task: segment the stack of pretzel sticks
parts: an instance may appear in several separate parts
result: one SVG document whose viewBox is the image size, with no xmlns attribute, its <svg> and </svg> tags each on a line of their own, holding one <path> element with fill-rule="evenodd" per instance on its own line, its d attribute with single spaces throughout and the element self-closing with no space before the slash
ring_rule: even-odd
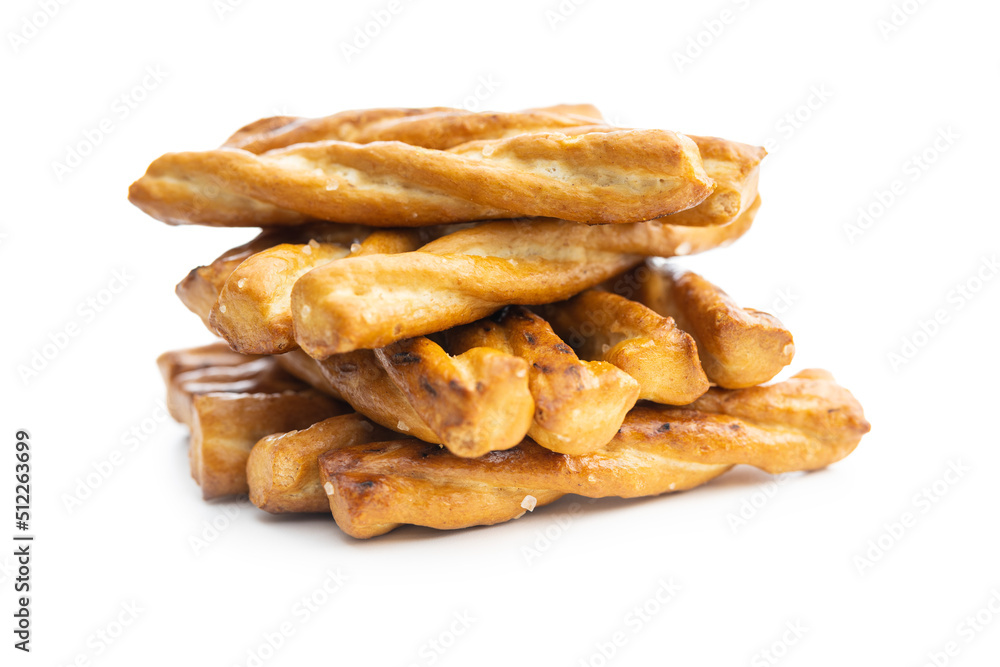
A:
<svg viewBox="0 0 1000 667">
<path fill-rule="evenodd" d="M 248 492 L 254 504 L 270 512 L 332 511 L 339 526 L 354 537 L 372 537 L 405 523 L 442 528 L 498 523 L 566 494 L 633 497 L 691 488 L 742 462 L 773 472 L 820 468 L 850 453 L 869 427 L 857 402 L 823 371 L 806 371 L 784 382 L 761 387 L 792 361 L 793 337 L 775 317 L 739 305 L 706 279 L 653 258 L 697 253 L 730 243 L 750 228 L 758 208 L 757 177 L 764 150 L 720 139 L 611 127 L 589 106 L 563 106 L 517 112 L 480 114 L 451 109 L 393 109 L 347 112 L 320 119 L 271 118 L 246 126 L 215 151 L 163 155 L 129 191 L 133 203 L 164 222 L 265 227 L 255 239 L 190 272 L 176 289 L 183 303 L 229 344 L 163 354 L 160 360 L 173 415 L 191 427 L 191 470 L 207 498 Z"/>
</svg>

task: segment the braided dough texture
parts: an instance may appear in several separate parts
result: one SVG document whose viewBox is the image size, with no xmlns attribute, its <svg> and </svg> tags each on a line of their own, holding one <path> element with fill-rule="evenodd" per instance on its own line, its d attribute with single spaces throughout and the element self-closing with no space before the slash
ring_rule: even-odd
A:
<svg viewBox="0 0 1000 667">
<path fill-rule="evenodd" d="M 493 524 L 519 517 L 527 495 L 543 506 L 570 492 L 588 497 L 640 497 L 688 489 L 712 479 L 737 464 L 749 464 L 771 473 L 822 468 L 850 454 L 870 427 L 858 402 L 825 371 L 806 371 L 781 384 L 738 390 L 713 389 L 689 407 L 677 408 L 645 404 L 632 409 L 612 443 L 597 453 L 576 457 L 553 453 L 528 440 L 515 448 L 474 459 L 461 459 L 415 439 L 334 449 L 320 456 L 319 467 L 335 521 L 347 534 L 359 538 L 378 536 L 406 523 L 444 529 Z"/>
<path fill-rule="evenodd" d="M 381 347 L 405 338 L 438 332 L 485 317 L 506 305 L 537 305 L 561 301 L 596 285 L 640 263 L 644 255 L 668 256 L 697 253 L 733 242 L 749 229 L 759 207 L 759 199 L 736 220 L 726 225 L 703 227 L 672 226 L 656 221 L 627 225 L 586 225 L 556 220 L 491 222 L 448 234 L 413 252 L 336 260 L 305 274 L 294 285 L 291 301 L 296 341 L 310 356 L 321 359 L 337 353 Z"/>
</svg>

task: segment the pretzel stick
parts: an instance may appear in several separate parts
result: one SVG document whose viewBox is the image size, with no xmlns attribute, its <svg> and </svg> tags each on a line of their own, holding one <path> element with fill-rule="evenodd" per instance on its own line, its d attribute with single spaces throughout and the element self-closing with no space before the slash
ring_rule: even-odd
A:
<svg viewBox="0 0 1000 667">
<path fill-rule="evenodd" d="M 382 226 L 413 226 L 521 216 L 549 216 L 589 223 L 623 223 L 647 220 L 691 208 L 708 197 L 715 185 L 704 171 L 697 147 L 688 137 L 664 130 L 624 130 L 570 135 L 555 133 L 531 133 L 439 151 L 396 142 L 355 143 L 330 141 L 296 144 L 259 155 L 230 147 L 206 152 L 169 153 L 152 162 L 145 175 L 130 187 L 129 200 L 153 217 L 171 224 L 191 223 L 230 226 L 298 224 L 310 218 Z M 212 206 L 202 206 L 199 201 L 212 197 Z"/>
<path fill-rule="evenodd" d="M 301 244 L 286 243 L 262 250 L 244 260 L 225 281 L 209 317 L 210 327 L 224 337 L 235 350 L 246 354 L 278 354 L 296 348 L 291 311 L 291 294 L 293 286 L 299 278 L 315 268 L 344 257 L 409 251 L 417 248 L 428 238 L 418 230 L 380 230 L 349 246 L 342 243 L 320 243 L 313 239 Z"/>
<path fill-rule="evenodd" d="M 662 317 L 645 306 L 617 295 L 598 290 L 588 290 L 565 302 L 542 306 L 539 310 L 560 337 L 568 343 L 585 359 L 606 361 L 620 368 L 638 381 L 640 388 L 639 398 L 669 405 L 688 405 L 708 390 L 709 383 L 700 361 L 698 350 L 692 337 L 678 328 L 673 319 Z"/>
<path fill-rule="evenodd" d="M 606 445 L 616 433 L 629 409 L 635 404 L 639 393 L 639 383 L 613 365 L 599 361 L 580 361 L 572 349 L 556 336 L 549 324 L 523 307 L 509 307 L 489 318 L 445 333 L 446 347 L 455 354 L 477 347 L 488 347 L 521 357 L 529 363 L 528 375 L 529 389 L 534 400 L 534 419 L 527 435 L 541 446 L 556 452 L 575 455 L 590 453 Z"/>
<path fill-rule="evenodd" d="M 335 520 L 346 533 L 360 539 L 381 535 L 404 523 L 447 529 L 503 522 L 521 516 L 526 496 L 533 496 L 536 506 L 546 504 L 569 492 L 591 497 L 640 497 L 688 489 L 719 475 L 735 464 L 748 464 L 772 473 L 822 468 L 851 453 L 869 427 L 856 400 L 822 371 L 808 371 L 776 385 L 731 391 L 714 389 L 686 409 L 649 405 L 632 409 L 612 443 L 602 451 L 577 458 L 555 453 L 527 441 L 514 449 L 474 459 L 460 459 L 418 441 L 400 441 L 340 448 L 321 455 L 319 466 Z"/>
<path fill-rule="evenodd" d="M 696 206 L 666 217 L 661 221 L 680 226 L 711 226 L 729 224 L 740 216 L 756 200 L 761 160 L 767 155 L 764 148 L 713 137 L 687 135 L 698 147 L 706 172 L 716 185 L 713 192 L 703 201 Z M 598 124 L 590 126 L 565 129 L 565 133 L 572 136 L 580 133 L 611 132 L 619 128 Z"/>
<path fill-rule="evenodd" d="M 167 390 L 166 401 L 168 411 L 177 422 L 191 426 L 191 399 L 194 394 L 230 390 L 238 382 L 240 388 L 258 392 L 262 387 L 273 388 L 272 378 L 263 378 L 259 364 L 255 369 L 247 364 L 257 358 L 235 353 L 224 343 L 214 343 L 206 346 L 165 352 L 158 357 L 156 362 Z"/>
<path fill-rule="evenodd" d="M 677 227 L 654 221 L 632 225 L 596 226 L 559 221 L 493 222 L 445 235 L 416 252 L 339 260 L 313 270 L 298 280 L 291 294 L 296 341 L 311 357 L 320 358 L 351 350 L 377 348 L 405 338 L 437 332 L 485 317 L 506 305 L 535 305 L 560 301 L 620 273 L 640 262 L 640 255 L 668 256 L 700 252 L 732 242 L 749 228 L 759 206 L 759 200 L 730 225 L 710 227 Z"/>
<path fill-rule="evenodd" d="M 385 350 L 362 350 L 332 357 L 322 364 L 294 351 L 275 358 L 288 372 L 329 395 L 348 403 L 357 411 L 388 428 L 441 444 L 460 456 L 478 456 L 488 451 L 515 446 L 527 434 L 534 406 L 527 379 L 527 362 L 494 349 L 479 348 L 453 357 L 428 339 L 420 337 L 394 344 Z M 244 261 L 226 283 L 273 305 L 256 321 L 230 320 L 247 331 L 275 331 L 280 324 L 280 300 L 300 268 L 284 274 L 254 263 L 256 255 Z M 374 233 L 354 248 L 355 256 L 396 249 L 411 243 L 416 232 L 379 231 Z M 261 281 L 264 286 L 246 284 L 238 288 L 238 280 Z M 265 258 L 274 256 L 263 250 Z"/>
<path fill-rule="evenodd" d="M 586 132 L 613 131 L 617 128 L 604 123 L 599 111 L 589 104 L 538 109 L 512 113 L 475 113 L 449 109 L 372 110 L 344 113 L 320 119 L 286 119 L 280 130 L 270 130 L 250 141 L 226 142 L 231 147 L 241 147 L 254 153 L 308 141 L 337 140 L 361 143 L 392 140 L 429 148 L 446 149 L 468 142 L 503 138 L 517 133 L 558 130 L 570 135 Z M 756 198 L 760 162 L 767 153 L 763 148 L 717 138 L 689 135 L 698 147 L 706 172 L 716 183 L 716 188 L 708 198 L 697 206 L 673 215 L 670 224 L 701 226 L 726 224 L 737 218 Z"/>
<path fill-rule="evenodd" d="M 776 317 L 764 312 L 738 306 L 723 290 L 694 273 L 648 263 L 635 271 L 643 277 L 632 281 L 637 286 L 627 294 L 659 313 L 672 318 L 695 339 L 705 371 L 711 381 L 720 386 L 733 389 L 753 386 L 768 381 L 792 361 L 795 349 L 792 335 Z"/>
<path fill-rule="evenodd" d="M 325 379 L 354 409 L 387 428 L 442 445 L 459 457 L 477 457 L 491 450 L 514 447 L 524 438 L 531 424 L 534 405 L 528 386 L 527 361 L 505 353 L 480 346 L 453 357 L 427 338 L 420 337 L 393 344 L 377 351 L 361 350 L 334 356 L 319 364 Z"/>
<path fill-rule="evenodd" d="M 262 439 L 253 447 L 246 465 L 246 473 L 250 500 L 259 508 L 272 513 L 313 512 L 328 511 L 329 505 L 319 474 L 318 457 L 325 452 L 336 448 L 385 440 L 396 436 L 393 432 L 376 425 L 358 414 L 346 414 L 321 421 L 303 430 L 271 435 Z"/>
<path fill-rule="evenodd" d="M 346 406 L 316 392 L 281 370 L 272 358 L 237 358 L 214 345 L 166 353 L 158 360 L 168 388 L 168 404 L 173 406 L 172 413 L 191 428 L 190 455 L 192 476 L 201 487 L 204 499 L 247 493 L 246 465 L 250 450 L 256 442 L 266 435 L 304 427 L 346 411 Z"/>
<path fill-rule="evenodd" d="M 396 141 L 432 149 L 447 149 L 473 140 L 496 139 L 531 132 L 559 130 L 602 123 L 600 112 L 591 105 L 560 105 L 511 113 L 477 112 L 447 108 L 407 109 L 374 109 L 344 112 L 316 119 L 284 117 L 262 119 L 241 129 L 225 142 L 224 147 L 238 148 L 257 154 L 295 144 L 330 140 L 347 141 L 361 144 L 376 141 Z"/>
<path fill-rule="evenodd" d="M 360 226 L 320 224 L 265 229 L 249 242 L 228 251 L 209 264 L 195 268 L 176 286 L 176 293 L 186 307 L 201 318 L 210 331 L 216 333 L 209 321 L 209 316 L 227 279 L 244 260 L 260 252 L 284 243 L 307 243 L 311 240 L 348 245 L 369 235 L 372 230 Z"/>
</svg>

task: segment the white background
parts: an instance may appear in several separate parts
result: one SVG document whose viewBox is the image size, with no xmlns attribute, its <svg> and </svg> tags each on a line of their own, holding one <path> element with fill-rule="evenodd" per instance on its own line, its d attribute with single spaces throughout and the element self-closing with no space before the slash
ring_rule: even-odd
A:
<svg viewBox="0 0 1000 667">
<path fill-rule="evenodd" d="M 4 292 L 1 502 L 12 505 L 14 431 L 28 428 L 33 442 L 33 649 L 29 657 L 12 649 L 12 549 L 2 548 L 4 664 L 240 664 L 286 621 L 295 631 L 265 664 L 441 664 L 922 665 L 955 640 L 950 665 L 994 665 L 1000 652 L 1000 613 L 984 611 L 981 631 L 962 624 L 1000 593 L 996 330 L 1000 279 L 986 280 L 970 300 L 955 295 L 1000 249 L 996 205 L 998 133 L 996 2 L 906 2 L 911 13 L 887 36 L 878 24 L 893 15 L 892 1 L 633 2 L 600 0 L 575 4 L 552 2 L 404 1 L 387 26 L 348 62 L 341 48 L 388 0 L 347 3 L 248 0 L 220 16 L 219 2 L 69 2 L 44 22 L 34 1 L 4 3 L 2 60 L 5 131 L 0 256 Z M 764 203 L 754 229 L 736 245 L 688 261 L 747 305 L 778 312 L 795 334 L 798 354 L 790 370 L 825 366 L 861 400 L 874 427 L 854 455 L 823 472 L 789 478 L 775 490 L 756 470 L 738 470 L 694 492 L 659 499 L 595 502 L 572 514 L 571 498 L 502 526 L 449 533 L 410 528 L 364 543 L 343 536 L 329 517 L 278 521 L 246 505 L 204 504 L 188 474 L 185 428 L 164 421 L 132 452 L 123 446 L 122 434 L 152 418 L 163 391 L 153 360 L 161 351 L 209 341 L 208 333 L 171 293 L 187 270 L 252 237 L 252 231 L 169 227 L 146 217 L 126 202 L 126 187 L 163 151 L 212 148 L 242 124 L 272 114 L 318 115 L 372 106 L 464 105 L 507 110 L 562 102 L 592 102 L 619 124 L 666 128 L 769 145 L 760 187 Z M 82 329 L 37 376 L 24 380 L 17 369 L 70 322 Z M 116 449 L 125 460 L 72 512 L 63 499 Z M 54 167 L 107 117 L 112 131 L 60 181 Z M 293 606 L 321 586 L 329 569 L 349 580 L 304 622 Z M 899 178 L 903 192 L 852 242 L 845 230 Z M 106 287 L 117 269 L 130 275 L 128 286 L 92 319 L 77 308 Z M 904 364 L 889 360 L 940 309 L 947 319 Z M 672 578 L 681 590 L 640 623 L 627 615 Z M 132 602 L 142 611 L 109 647 L 96 638 Z M 189 539 L 228 511 L 234 517 L 214 541 L 196 554 Z M 744 526 L 730 525 L 743 504 L 768 497 Z M 627 639 L 609 660 L 598 649 L 618 631 Z M 703 51 L 681 66 L 674 57 L 700 38 Z M 457 613 L 475 619 L 458 637 L 447 635 Z M 916 522 L 894 538 L 885 531 L 909 512 Z M 934 164 L 914 173 L 911 158 L 928 150 Z M 145 98 L 123 118 L 122 94 Z M 442 654 L 428 653 L 427 642 L 440 639 L 451 646 Z M 3 509 L 2 540 L 14 532 L 9 509 Z M 935 136 L 949 130 L 958 137 L 934 150 Z M 147 67 L 165 73 L 141 91 Z M 938 482 L 934 503 L 914 498 Z M 952 463 L 968 471 L 941 482 Z M 858 565 L 879 539 L 871 567 Z M 776 643 L 774 664 L 759 653 Z"/>
</svg>

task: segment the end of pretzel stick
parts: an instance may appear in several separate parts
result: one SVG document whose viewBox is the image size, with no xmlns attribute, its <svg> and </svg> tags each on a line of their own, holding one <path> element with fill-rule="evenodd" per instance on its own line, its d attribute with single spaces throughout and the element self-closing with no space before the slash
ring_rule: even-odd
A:
<svg viewBox="0 0 1000 667">
<path fill-rule="evenodd" d="M 408 403 L 431 429 L 439 442 L 455 455 L 462 457 L 478 457 L 492 450 L 507 449 L 516 445 L 523 439 L 531 425 L 535 405 L 528 386 L 528 364 L 523 359 L 499 351 L 481 347 L 471 349 L 457 356 L 451 356 L 435 343 L 423 337 L 399 342 L 377 350 L 374 354 L 392 382 L 399 388 Z M 408 432 L 399 421 L 395 426 L 396 431 Z"/>
<path fill-rule="evenodd" d="M 313 240 L 304 244 L 281 244 L 256 253 L 242 262 L 227 279 L 212 308 L 209 320 L 210 326 L 227 340 L 234 349 L 245 354 L 275 354 L 284 352 L 295 347 L 291 308 L 291 292 L 293 284 L 303 275 L 316 267 L 349 255 L 349 249 L 340 244 L 320 243 Z"/>
<path fill-rule="evenodd" d="M 565 302 L 544 306 L 540 308 L 558 334 L 580 353 L 583 358 L 606 361 L 620 368 L 639 382 L 641 399 L 672 405 L 686 405 L 708 391 L 709 383 L 701 364 L 698 351 L 693 338 L 678 328 L 672 319 L 662 317 L 643 305 L 617 295 L 598 290 L 588 290 Z"/>
<path fill-rule="evenodd" d="M 691 334 L 697 343 L 706 374 L 713 383 L 731 389 L 750 387 L 767 382 L 792 361 L 795 349 L 792 333 L 775 317 L 765 312 L 741 307 L 721 289 L 697 274 L 647 262 L 636 271 L 634 298 L 660 314 L 673 317 L 681 328 Z M 643 279 L 639 279 L 638 272 L 643 273 Z"/>
<path fill-rule="evenodd" d="M 527 434 L 537 443 L 556 452 L 576 455 L 588 453 L 606 445 L 616 433 L 629 409 L 635 404 L 639 394 L 639 384 L 627 374 L 611 364 L 598 361 L 582 361 L 553 331 L 547 322 L 523 307 L 508 307 L 490 317 L 445 333 L 448 349 L 453 352 L 462 352 L 481 345 L 521 357 L 528 363 L 529 388 L 534 401 L 534 420 Z"/>
<path fill-rule="evenodd" d="M 392 438 L 394 434 L 357 414 L 346 414 L 321 421 L 305 429 L 266 436 L 254 445 L 246 465 L 246 477 L 251 502 L 259 508 L 271 513 L 321 512 L 328 510 L 328 503 L 319 474 L 318 457 L 325 452 L 348 446 Z"/>
</svg>

